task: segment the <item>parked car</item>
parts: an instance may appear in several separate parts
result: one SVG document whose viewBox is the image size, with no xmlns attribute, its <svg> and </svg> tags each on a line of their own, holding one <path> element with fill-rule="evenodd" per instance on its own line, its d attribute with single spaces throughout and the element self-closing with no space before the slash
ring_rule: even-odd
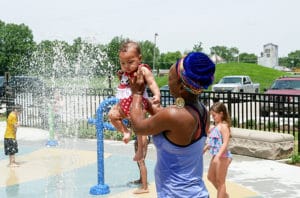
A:
<svg viewBox="0 0 300 198">
<path fill-rule="evenodd" d="M 265 90 L 265 94 L 267 94 L 268 95 L 263 95 L 263 100 L 268 101 L 266 102 L 262 102 L 260 106 L 260 113 L 262 116 L 266 116 L 270 115 L 270 112 L 277 112 L 279 116 L 280 115 L 284 115 L 286 114 L 290 115 L 299 114 L 298 109 L 300 94 L 300 77 L 298 76 L 294 76 L 296 77 L 290 76 L 292 77 L 281 77 L 275 80 L 269 89 Z"/>
<path fill-rule="evenodd" d="M 242 93 L 259 93 L 260 88 L 260 84 L 258 83 L 253 83 L 250 77 L 251 76 L 239 75 L 233 75 L 231 76 L 224 76 L 218 83 L 213 85 L 212 87 L 212 91 L 216 93 L 216 99 L 217 97 L 224 98 L 229 98 L 234 102 L 239 102 L 240 100 L 251 99 L 251 97 L 249 99 L 249 95 Z M 252 97 L 255 97 L 254 94 Z"/>
<path fill-rule="evenodd" d="M 248 76 L 238 75 L 235 75 L 231 76 L 225 76 L 216 84 L 212 86 L 212 91 L 217 92 L 229 92 L 242 93 L 240 92 L 249 93 L 258 93 L 260 88 L 260 84 L 258 83 L 253 83 L 250 77 Z"/>
</svg>

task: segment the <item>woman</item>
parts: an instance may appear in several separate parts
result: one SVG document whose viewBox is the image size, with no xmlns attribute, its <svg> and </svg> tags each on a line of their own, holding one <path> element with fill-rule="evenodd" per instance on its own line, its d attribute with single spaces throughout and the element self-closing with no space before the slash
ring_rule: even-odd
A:
<svg viewBox="0 0 300 198">
<path fill-rule="evenodd" d="M 175 104 L 166 108 L 158 109 L 154 115 L 146 119 L 143 112 L 142 97 L 145 88 L 144 81 L 140 70 L 137 71 L 136 76 L 131 82 L 133 96 L 133 100 L 130 113 L 133 129 L 140 135 L 153 135 L 153 141 L 156 147 L 157 153 L 157 161 L 155 169 L 155 180 L 157 193 L 158 197 L 198 197 L 204 198 L 209 197 L 208 192 L 202 179 L 203 171 L 203 157 L 202 152 L 206 138 L 206 132 L 209 127 L 209 117 L 206 108 L 199 102 L 198 95 L 212 83 L 214 78 L 215 66 L 208 56 L 199 52 L 192 52 L 170 67 L 168 82 L 171 94 L 176 100 Z"/>
</svg>

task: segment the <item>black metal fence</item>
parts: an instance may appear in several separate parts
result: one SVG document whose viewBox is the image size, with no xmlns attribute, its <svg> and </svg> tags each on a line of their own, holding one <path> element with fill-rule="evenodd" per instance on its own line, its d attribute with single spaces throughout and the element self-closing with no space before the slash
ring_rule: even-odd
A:
<svg viewBox="0 0 300 198">
<path fill-rule="evenodd" d="M 300 96 L 290 95 L 282 95 L 250 93 L 226 93 L 206 92 L 200 95 L 200 99 L 206 104 L 209 109 L 213 102 L 220 101 L 224 103 L 227 107 L 230 113 L 232 120 L 233 127 L 276 132 L 292 134 L 296 136 L 300 129 L 299 113 L 300 111 L 300 104 L 299 102 Z"/>
<path fill-rule="evenodd" d="M 113 89 L 102 89 L 80 88 L 47 88 L 42 90 L 16 90 L 15 97 L 15 104 L 21 104 L 24 110 L 20 116 L 20 120 L 23 126 L 30 127 L 34 127 L 44 129 L 49 129 L 49 116 L 52 110 L 54 112 L 56 125 L 64 126 L 66 128 L 72 130 L 76 128 L 88 128 L 87 119 L 95 116 L 97 109 L 99 105 L 105 98 L 113 96 Z"/>
<path fill-rule="evenodd" d="M 292 134 L 295 139 L 295 145 L 299 145 L 300 139 L 299 133 L 300 129 L 300 96 L 290 95 L 265 94 L 251 93 L 242 93 L 220 92 L 204 92 L 199 96 L 199 100 L 203 102 L 207 107 L 209 109 L 212 104 L 218 101 L 223 102 L 227 107 L 232 119 L 232 126 L 238 128 L 244 128 L 248 129 L 283 133 Z M 174 99 L 169 94 L 169 90 L 161 90 L 162 100 L 162 105 L 174 104 Z M 300 146 L 298 146 L 298 153 L 300 153 Z"/>
<path fill-rule="evenodd" d="M 296 145 L 300 140 L 299 132 L 300 128 L 299 114 L 300 110 L 300 96 L 286 95 L 277 95 L 250 93 L 204 92 L 199 96 L 199 100 L 203 102 L 208 108 L 216 101 L 221 101 L 227 106 L 231 116 L 233 127 L 292 134 L 295 138 Z M 71 88 L 49 88 L 41 90 L 16 90 L 15 97 L 15 103 L 23 105 L 24 110 L 20 118 L 23 126 L 34 127 L 48 129 L 48 119 L 49 111 L 54 108 L 58 117 L 59 122 L 66 126 L 78 126 L 82 128 L 88 127 L 87 119 L 95 116 L 98 105 L 106 98 L 114 96 L 114 89 L 93 89 L 89 88 L 85 89 Z M 174 99 L 170 94 L 168 90 L 161 90 L 162 99 L 161 97 L 162 106 L 170 105 L 174 103 Z M 300 149 L 298 145 L 298 151 L 300 154 Z"/>
</svg>

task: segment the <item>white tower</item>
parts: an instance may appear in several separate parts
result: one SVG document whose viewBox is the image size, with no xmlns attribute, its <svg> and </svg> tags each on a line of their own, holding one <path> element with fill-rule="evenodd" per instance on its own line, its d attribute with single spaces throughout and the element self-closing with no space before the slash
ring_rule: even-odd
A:
<svg viewBox="0 0 300 198">
<path fill-rule="evenodd" d="M 258 57 L 258 64 L 264 66 L 272 68 L 276 68 L 274 67 L 278 66 L 278 46 L 274 44 L 270 43 L 263 45 L 263 52 L 261 52 L 261 55 L 262 56 Z"/>
</svg>

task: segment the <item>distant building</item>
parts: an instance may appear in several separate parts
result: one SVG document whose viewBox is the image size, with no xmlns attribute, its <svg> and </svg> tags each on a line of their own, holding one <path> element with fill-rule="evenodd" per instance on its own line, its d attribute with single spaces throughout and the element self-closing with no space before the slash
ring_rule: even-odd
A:
<svg viewBox="0 0 300 198">
<path fill-rule="evenodd" d="M 259 57 L 258 58 L 258 64 L 266 67 L 273 68 L 275 69 L 278 65 L 278 46 L 274 44 L 270 43 L 263 45 L 263 52 L 261 52 L 261 56 Z"/>
<path fill-rule="evenodd" d="M 225 60 L 221 57 L 215 54 L 213 54 L 210 58 L 215 64 L 220 63 L 225 63 Z"/>
</svg>

